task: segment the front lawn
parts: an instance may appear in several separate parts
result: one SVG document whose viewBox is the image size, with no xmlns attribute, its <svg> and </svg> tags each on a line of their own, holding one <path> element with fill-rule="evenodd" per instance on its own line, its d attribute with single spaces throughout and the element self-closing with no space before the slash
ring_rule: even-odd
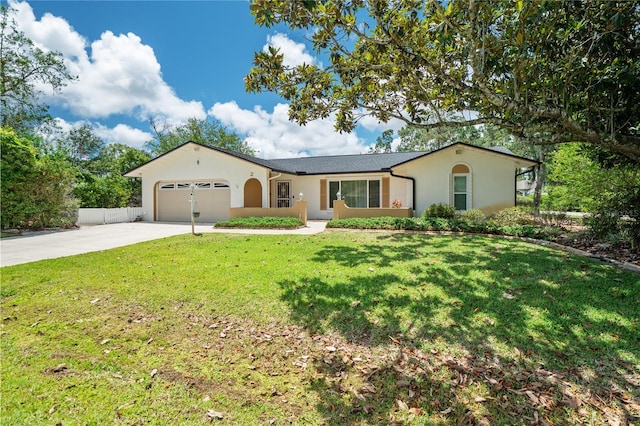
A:
<svg viewBox="0 0 640 426">
<path fill-rule="evenodd" d="M 216 234 L 185 235 L 102 252 L 2 268 L 1 393 L 0 424 L 199 424 L 209 421 L 219 424 L 544 424 L 592 424 L 640 422 L 640 276 L 609 265 L 511 239 L 471 236 L 434 236 L 388 232 L 330 231 L 314 236 Z"/>
</svg>

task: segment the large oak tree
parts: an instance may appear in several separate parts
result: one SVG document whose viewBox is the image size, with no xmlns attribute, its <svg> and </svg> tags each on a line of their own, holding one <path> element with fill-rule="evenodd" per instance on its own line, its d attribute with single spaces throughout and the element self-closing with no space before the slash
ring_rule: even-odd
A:
<svg viewBox="0 0 640 426">
<path fill-rule="evenodd" d="M 565 142 L 583 142 L 597 149 L 622 155 L 634 162 L 640 162 L 640 2 L 636 0 L 615 1 L 497 0 L 321 0 L 317 1 L 251 0 L 251 11 L 258 25 L 269 26 L 280 24 L 306 31 L 323 64 L 286 65 L 282 52 L 275 48 L 255 53 L 254 66 L 245 79 L 247 91 L 274 91 L 290 102 L 290 118 L 301 124 L 336 113 L 338 131 L 351 131 L 365 114 L 386 122 L 392 118 L 428 128 L 491 123 L 535 144 L 555 144 Z"/>
</svg>

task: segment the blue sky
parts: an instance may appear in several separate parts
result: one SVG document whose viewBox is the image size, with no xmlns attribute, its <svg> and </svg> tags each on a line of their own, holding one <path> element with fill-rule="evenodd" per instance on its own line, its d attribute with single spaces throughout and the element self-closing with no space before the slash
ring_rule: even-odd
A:
<svg viewBox="0 0 640 426">
<path fill-rule="evenodd" d="M 353 134 L 340 134 L 333 131 L 333 119 L 312 122 L 303 127 L 288 121 L 286 102 L 273 93 L 249 94 L 245 92 L 243 78 L 250 71 L 254 53 L 269 45 L 279 47 L 290 63 L 323 63 L 309 48 L 303 32 L 292 33 L 286 27 L 262 28 L 253 23 L 248 0 L 172 1 L 9 1 L 9 5 L 17 11 L 16 18 L 19 28 L 41 48 L 62 52 L 70 71 L 79 78 L 59 93 L 47 92 L 47 102 L 63 129 L 90 123 L 104 140 L 140 147 L 153 136 L 147 120 L 151 117 L 171 123 L 179 123 L 190 117 L 216 119 L 245 139 L 261 158 L 278 158 L 295 156 L 364 153 L 384 129 L 402 127 L 397 123 L 382 124 L 365 118 Z"/>
</svg>

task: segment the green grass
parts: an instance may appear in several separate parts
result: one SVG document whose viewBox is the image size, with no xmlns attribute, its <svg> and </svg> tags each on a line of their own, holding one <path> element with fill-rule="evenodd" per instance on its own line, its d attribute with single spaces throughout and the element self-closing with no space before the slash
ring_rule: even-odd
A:
<svg viewBox="0 0 640 426">
<path fill-rule="evenodd" d="M 637 423 L 640 416 L 640 276 L 604 264 L 511 239 L 470 236 L 435 236 L 387 232 L 331 231 L 313 236 L 213 234 L 179 236 L 102 252 L 2 268 L 1 389 L 1 424 L 166 424 L 180 419 L 181 424 L 200 424 L 209 420 L 222 424 L 392 424 L 456 424 L 460 423 L 529 424 L 539 418 L 557 424 L 601 424 L 613 418 Z M 209 419 L 215 412 L 222 413 L 223 419 Z"/>
</svg>

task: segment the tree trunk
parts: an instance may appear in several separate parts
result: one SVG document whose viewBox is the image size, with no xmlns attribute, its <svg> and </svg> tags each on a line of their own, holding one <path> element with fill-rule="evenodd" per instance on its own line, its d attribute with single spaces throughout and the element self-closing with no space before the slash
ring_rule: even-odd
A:
<svg viewBox="0 0 640 426">
<path fill-rule="evenodd" d="M 537 172 L 535 190 L 534 188 L 533 211 L 534 215 L 539 215 L 541 202 L 542 190 L 546 176 L 545 154 L 544 150 L 543 148 L 540 152 L 538 160 L 540 161 Z"/>
</svg>

